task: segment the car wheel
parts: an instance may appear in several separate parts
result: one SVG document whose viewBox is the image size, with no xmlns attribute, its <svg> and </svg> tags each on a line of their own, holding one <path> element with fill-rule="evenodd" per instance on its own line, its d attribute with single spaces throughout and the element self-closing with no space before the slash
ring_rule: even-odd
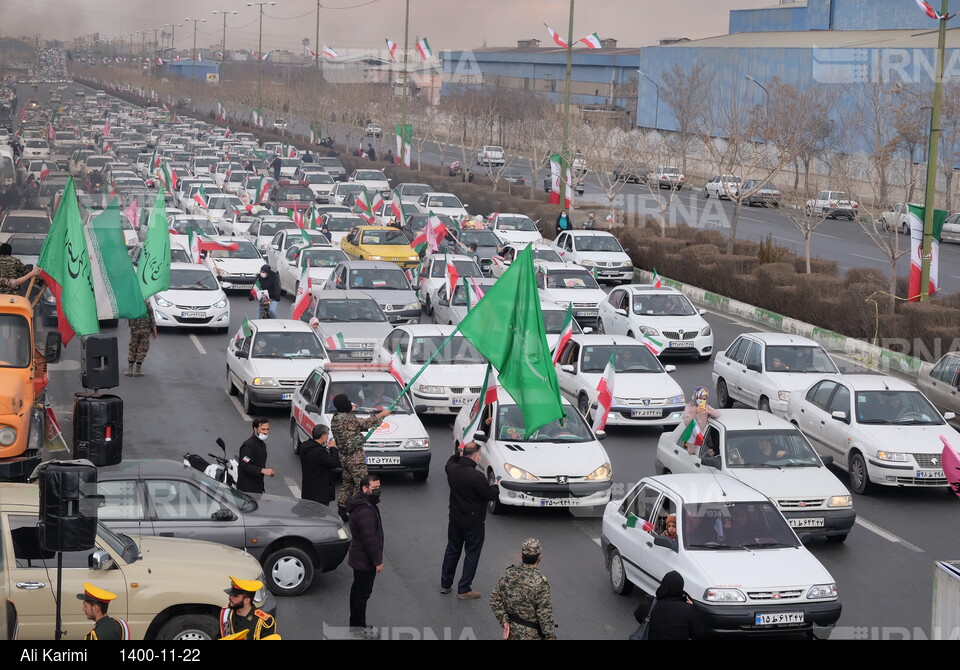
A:
<svg viewBox="0 0 960 670">
<path fill-rule="evenodd" d="M 909 235 L 910 231 L 909 227 L 905 221 L 901 224 L 900 233 L 904 235 Z"/>
<path fill-rule="evenodd" d="M 236 395 L 236 388 L 232 381 L 229 369 L 227 369 L 226 378 L 226 391 L 228 396 L 232 396 Z"/>
<path fill-rule="evenodd" d="M 758 407 L 759 410 L 764 412 L 771 413 L 770 405 L 769 400 L 766 396 L 761 396 L 759 400 Z"/>
<path fill-rule="evenodd" d="M 188 641 L 203 640 L 216 640 L 219 636 L 218 624 L 216 618 L 210 615 L 198 614 L 188 614 L 174 617 L 165 623 L 160 629 L 157 636 L 160 640 Z"/>
<path fill-rule="evenodd" d="M 583 416 L 585 420 L 589 423 L 590 421 L 589 417 L 590 407 L 589 399 L 585 395 L 581 395 L 578 399 L 578 409 Z"/>
<path fill-rule="evenodd" d="M 602 319 L 598 319 L 597 323 L 596 332 L 598 334 L 605 334 L 605 330 L 603 324 Z"/>
<path fill-rule="evenodd" d="M 429 475 L 429 470 L 423 470 L 421 471 L 416 471 L 412 473 L 414 481 L 423 482 L 421 481 L 426 481 Z"/>
<path fill-rule="evenodd" d="M 827 542 L 837 544 L 844 543 L 848 536 L 846 533 L 841 535 L 832 535 L 826 537 Z"/>
<path fill-rule="evenodd" d="M 731 408 L 733 405 L 733 400 L 730 398 L 725 380 L 721 379 L 717 382 L 717 394 L 718 404 L 723 408 Z"/>
<path fill-rule="evenodd" d="M 293 452 L 298 455 L 300 453 L 301 445 L 302 444 L 299 438 L 296 422 L 291 419 L 290 426 L 290 432 L 291 438 L 293 445 Z"/>
<path fill-rule="evenodd" d="M 245 385 L 242 392 L 241 402 L 243 410 L 248 416 L 253 414 L 255 407 L 254 403 L 251 401 L 250 394 L 248 389 Z"/>
<path fill-rule="evenodd" d="M 612 549 L 609 561 L 609 570 L 611 587 L 615 594 L 620 595 L 629 595 L 632 591 L 633 585 L 628 579 L 625 573 L 622 557 L 618 549 Z"/>
<path fill-rule="evenodd" d="M 849 473 L 851 489 L 857 494 L 864 495 L 868 493 L 871 487 L 866 463 L 863 457 L 860 453 L 856 453 L 851 456 L 849 464 Z"/>
<path fill-rule="evenodd" d="M 709 190 L 705 189 L 704 191 L 705 195 L 705 199 L 709 199 L 710 198 L 710 194 Z"/>
<path fill-rule="evenodd" d="M 488 512 L 492 515 L 502 514 L 505 510 L 505 506 L 500 502 L 499 495 L 488 503 Z M 492 470 L 488 470 L 488 483 L 492 486 L 496 484 L 496 478 Z"/>
<path fill-rule="evenodd" d="M 303 593 L 311 584 L 314 572 L 313 562 L 305 551 L 295 546 L 290 546 L 281 548 L 270 554 L 264 564 L 264 572 L 268 589 L 275 595 L 282 596 L 294 596 Z"/>
</svg>

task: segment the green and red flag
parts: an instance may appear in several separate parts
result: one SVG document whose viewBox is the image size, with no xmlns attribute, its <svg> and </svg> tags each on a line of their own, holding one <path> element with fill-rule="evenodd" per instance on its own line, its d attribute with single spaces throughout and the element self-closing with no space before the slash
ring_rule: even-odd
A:
<svg viewBox="0 0 960 670">
<path fill-rule="evenodd" d="M 695 418 L 691 419 L 677 441 L 677 445 L 684 448 L 688 444 L 692 444 L 700 447 L 704 441 L 704 434 Z"/>
<path fill-rule="evenodd" d="M 483 409 L 487 406 L 497 401 L 497 386 L 495 382 L 492 378 L 492 366 L 488 361 L 485 377 L 481 391 L 477 400 L 473 405 L 470 411 L 470 420 L 461 437 L 461 444 L 466 444 L 472 441 L 472 435 Z"/>
<path fill-rule="evenodd" d="M 312 286 L 309 274 L 310 265 L 308 260 L 303 269 L 297 287 L 297 291 L 292 310 L 292 319 L 299 320 L 306 311 L 310 304 L 311 290 Z"/>
<path fill-rule="evenodd" d="M 911 236 L 911 259 L 908 301 L 919 301 L 921 293 L 922 263 L 922 252 L 924 228 L 925 206 L 908 205 L 909 211 L 907 218 Z M 934 210 L 929 280 L 927 289 L 930 295 L 935 294 L 939 287 L 939 264 L 941 233 L 943 225 L 949 213 L 944 210 Z"/>
<path fill-rule="evenodd" d="M 604 429 L 611 408 L 613 404 L 614 392 L 615 366 L 615 360 L 614 355 L 612 353 L 599 382 L 596 393 L 598 406 L 598 411 L 595 413 L 592 428 L 596 432 Z"/>
<path fill-rule="evenodd" d="M 126 247 L 118 206 L 114 201 L 84 227 L 96 303 L 98 320 L 129 319 L 143 318 L 148 316 L 138 277 Z"/>
<path fill-rule="evenodd" d="M 573 322 L 572 303 L 568 304 L 568 308 L 564 323 L 560 333 L 560 337 L 554 351 L 553 362 L 555 366 L 558 361 L 562 351 L 568 341 L 572 338 L 573 330 L 572 326 Z"/>
</svg>

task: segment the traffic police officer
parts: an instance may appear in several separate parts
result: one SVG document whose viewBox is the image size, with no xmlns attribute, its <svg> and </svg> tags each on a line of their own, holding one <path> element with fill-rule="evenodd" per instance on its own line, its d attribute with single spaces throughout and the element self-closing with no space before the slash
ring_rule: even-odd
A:
<svg viewBox="0 0 960 670">
<path fill-rule="evenodd" d="M 221 638 L 233 635 L 245 630 L 249 632 L 244 639 L 263 640 L 276 634 L 276 622 L 274 617 L 260 610 L 253 607 L 253 598 L 256 592 L 263 588 L 262 582 L 255 580 L 240 580 L 231 576 L 231 587 L 224 591 L 228 596 L 228 605 L 222 609 L 219 617 Z"/>
<path fill-rule="evenodd" d="M 490 602 L 495 616 L 502 626 L 504 639 L 517 640 L 555 640 L 556 638 L 549 584 L 546 577 L 537 569 L 541 556 L 541 546 L 539 540 L 529 537 L 522 544 L 521 565 L 511 565 L 501 576 L 491 595 Z"/>
<path fill-rule="evenodd" d="M 77 598 L 83 602 L 83 611 L 86 617 L 95 622 L 94 628 L 85 636 L 84 640 L 130 640 L 130 634 L 129 627 L 124 620 L 106 615 L 111 601 L 117 598 L 115 594 L 88 583 L 83 583 L 84 593 L 77 594 Z"/>
</svg>

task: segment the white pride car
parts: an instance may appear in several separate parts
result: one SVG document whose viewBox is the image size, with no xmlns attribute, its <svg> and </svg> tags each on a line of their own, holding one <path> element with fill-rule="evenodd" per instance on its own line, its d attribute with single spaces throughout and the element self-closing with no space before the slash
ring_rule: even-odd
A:
<svg viewBox="0 0 960 670">
<path fill-rule="evenodd" d="M 213 328 L 225 333 L 229 327 L 230 317 L 230 304 L 217 279 L 208 268 L 197 264 L 172 262 L 170 270 L 170 288 L 153 295 L 150 299 L 158 327 L 205 328 Z"/>
</svg>

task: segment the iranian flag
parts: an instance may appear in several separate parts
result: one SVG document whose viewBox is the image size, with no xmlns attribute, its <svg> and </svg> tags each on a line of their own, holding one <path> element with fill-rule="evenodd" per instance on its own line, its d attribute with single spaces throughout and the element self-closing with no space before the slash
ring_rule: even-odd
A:
<svg viewBox="0 0 960 670">
<path fill-rule="evenodd" d="M 235 251 L 239 249 L 239 245 L 235 243 L 229 243 L 221 242 L 212 238 L 191 227 L 188 238 L 192 257 L 196 263 L 201 262 L 201 254 L 206 251 L 215 250 Z"/>
<path fill-rule="evenodd" d="M 327 351 L 332 351 L 345 348 L 345 343 L 343 333 L 340 332 L 324 339 L 324 345 Z"/>
<path fill-rule="evenodd" d="M 398 47 L 397 43 L 387 38 L 385 39 L 387 47 L 388 52 L 391 58 L 395 63 L 397 61 L 396 54 Z"/>
<path fill-rule="evenodd" d="M 934 10 L 934 9 L 929 3 L 924 0 L 916 0 L 917 5 L 925 12 L 927 16 L 933 19 L 938 20 L 945 18 Z"/>
<path fill-rule="evenodd" d="M 402 364 L 402 358 L 400 354 L 400 347 L 398 346 L 393 353 L 390 359 L 388 371 L 396 380 L 400 384 L 401 388 L 405 387 L 406 385 L 401 372 Z"/>
<path fill-rule="evenodd" d="M 305 226 L 304 216 L 300 209 L 295 206 L 292 208 L 287 210 L 287 214 L 302 231 Z"/>
<path fill-rule="evenodd" d="M 662 288 L 663 285 L 660 277 L 657 272 L 655 267 L 653 271 L 652 286 L 655 288 Z"/>
<path fill-rule="evenodd" d="M 271 50 L 262 55 L 261 58 L 262 61 L 267 61 L 275 51 Z"/>
<path fill-rule="evenodd" d="M 98 320 L 145 318 L 147 313 L 138 276 L 125 245 L 119 209 L 114 202 L 103 211 L 84 228 L 90 263 L 90 269 L 96 301 Z"/>
<path fill-rule="evenodd" d="M 44 445 L 48 451 L 55 452 L 71 452 L 62 434 L 61 428 L 57 420 L 51 407 L 46 407 L 45 411 L 44 434 Z"/>
<path fill-rule="evenodd" d="M 379 192 L 375 192 L 371 207 L 372 213 L 373 215 L 377 216 L 381 214 L 385 214 L 384 210 L 385 202 L 382 196 Z"/>
<path fill-rule="evenodd" d="M 258 301 L 265 297 L 269 297 L 269 292 L 261 288 L 260 282 L 258 277 L 255 283 L 250 292 L 254 300 Z"/>
<path fill-rule="evenodd" d="M 285 156 L 289 158 L 297 158 L 297 149 L 292 145 L 288 145 Z"/>
<path fill-rule="evenodd" d="M 411 247 L 415 249 L 418 253 L 423 253 L 425 248 L 430 253 L 437 251 L 439 247 L 439 243 L 448 233 L 446 227 L 434 213 L 430 211 L 427 223 L 421 231 L 417 235 L 411 243 Z"/>
<path fill-rule="evenodd" d="M 614 393 L 615 369 L 615 363 L 614 356 L 612 353 L 597 387 L 597 392 L 598 412 L 594 414 L 593 429 L 595 433 L 605 428 L 608 416 L 613 403 Z"/>
<path fill-rule="evenodd" d="M 44 162 L 41 167 L 39 178 L 42 182 L 49 174 L 49 169 L 46 163 Z"/>
<path fill-rule="evenodd" d="M 306 247 L 310 247 L 313 246 L 313 238 L 309 234 L 305 228 L 302 228 L 300 232 L 301 232 L 302 238 Z"/>
<path fill-rule="evenodd" d="M 391 207 L 393 215 L 397 218 L 402 226 L 405 221 L 405 217 L 403 209 L 403 205 L 402 201 L 398 195 L 391 200 Z"/>
<path fill-rule="evenodd" d="M 566 167 L 564 180 L 563 159 L 560 154 L 553 154 L 550 159 L 551 165 L 551 191 L 548 203 L 556 205 L 560 204 L 560 196 L 561 190 L 566 190 L 565 194 L 564 207 L 569 210 L 572 206 L 572 187 L 573 182 L 570 167 Z M 566 188 L 564 189 L 564 181 Z"/>
<path fill-rule="evenodd" d="M 329 58 L 334 59 L 338 57 L 338 53 L 332 48 L 324 45 L 323 54 Z"/>
<path fill-rule="evenodd" d="M 568 341 L 572 338 L 573 330 L 572 326 L 573 322 L 572 304 L 569 304 L 563 327 L 561 331 L 559 339 L 554 352 L 553 361 L 554 365 L 556 365 L 563 349 Z"/>
<path fill-rule="evenodd" d="M 652 533 L 654 530 L 654 525 L 649 521 L 642 519 L 631 513 L 628 516 L 625 526 L 627 528 L 640 528 L 644 531 Z"/>
<path fill-rule="evenodd" d="M 228 138 L 231 137 L 232 133 L 228 126 L 226 127 L 224 135 L 224 138 Z"/>
<path fill-rule="evenodd" d="M 265 120 L 261 109 L 253 109 L 252 112 L 252 118 L 253 124 L 257 127 L 263 129 Z"/>
<path fill-rule="evenodd" d="M 447 277 L 448 281 L 447 286 L 447 295 L 452 297 L 460 277 L 454 263 L 449 260 L 444 253 L 444 260 L 446 267 Z"/>
<path fill-rule="evenodd" d="M 472 405 L 470 416 L 470 421 L 466 427 L 461 438 L 461 444 L 465 444 L 474 441 L 467 436 L 471 437 L 484 408 L 489 405 L 497 401 L 497 386 L 494 382 L 491 386 L 493 366 L 488 362 L 484 382 L 478 400 Z"/>
<path fill-rule="evenodd" d="M 468 288 L 467 291 L 467 298 L 468 308 L 474 308 L 484 296 L 484 292 L 474 277 L 470 277 L 469 280 L 472 291 Z M 464 285 L 467 286 L 467 278 L 464 278 Z"/>
<path fill-rule="evenodd" d="M 360 210 L 359 214 L 367 223 L 372 225 L 375 221 L 375 218 L 372 213 L 372 208 L 369 196 L 365 189 L 357 195 L 355 202 L 356 207 Z"/>
<path fill-rule="evenodd" d="M 697 423 L 696 419 L 691 419 L 677 441 L 677 446 L 684 447 L 688 444 L 692 444 L 698 447 L 702 445 L 704 441 L 704 434 Z"/>
<path fill-rule="evenodd" d="M 226 119 L 225 114 L 225 109 L 222 103 L 218 99 L 217 103 L 217 110 L 216 117 L 217 121 L 223 122 Z"/>
<path fill-rule="evenodd" d="M 299 320 L 305 313 L 310 304 L 310 299 L 312 284 L 309 275 L 310 266 L 308 260 L 301 274 L 300 280 L 298 284 L 292 311 L 292 319 Z"/>
<path fill-rule="evenodd" d="M 397 164 L 403 164 L 407 167 L 411 167 L 412 126 L 411 124 L 404 125 L 400 124 L 395 124 L 395 133 L 397 149 L 395 160 Z"/>
<path fill-rule="evenodd" d="M 923 236 L 925 208 L 912 205 L 908 205 L 909 210 L 908 219 L 911 235 L 911 263 L 909 281 L 908 301 L 919 301 L 921 293 L 921 280 Z M 938 291 L 939 259 L 939 251 L 942 227 L 948 214 L 945 210 L 934 210 L 931 249 L 930 271 L 928 287 L 929 294 L 932 295 Z"/>
<path fill-rule="evenodd" d="M 594 33 L 585 37 L 580 40 L 587 48 L 592 50 L 601 48 L 601 42 L 599 37 L 597 33 Z"/>
<path fill-rule="evenodd" d="M 569 44 L 555 31 L 548 25 L 545 22 L 544 25 L 554 42 L 560 47 L 565 49 L 569 48 Z"/>
<path fill-rule="evenodd" d="M 166 191 L 172 193 L 176 188 L 178 182 L 178 178 L 175 172 L 164 159 L 161 164 L 161 180 Z"/>
<path fill-rule="evenodd" d="M 236 340 L 239 341 L 240 339 L 252 337 L 252 330 L 250 326 L 249 321 L 245 314 L 241 323 L 241 327 L 237 334 Z"/>
<path fill-rule="evenodd" d="M 265 178 L 261 177 L 257 198 L 256 202 L 252 204 L 262 204 L 267 197 L 271 186 L 270 181 Z"/>
<path fill-rule="evenodd" d="M 642 342 L 653 354 L 658 356 L 667 347 L 664 341 L 645 334 L 644 334 Z"/>
<path fill-rule="evenodd" d="M 418 52 L 423 60 L 428 60 L 434 55 L 425 36 L 422 40 L 417 41 L 416 48 Z"/>
<path fill-rule="evenodd" d="M 204 209 L 208 209 L 208 200 L 204 185 L 201 185 L 199 190 L 195 193 L 193 197 L 200 207 Z"/>
<path fill-rule="evenodd" d="M 139 226 L 139 220 L 138 222 L 139 215 L 137 198 L 135 196 L 133 200 L 126 210 L 124 210 L 124 214 L 129 221 L 132 227 L 136 230 Z"/>
</svg>

